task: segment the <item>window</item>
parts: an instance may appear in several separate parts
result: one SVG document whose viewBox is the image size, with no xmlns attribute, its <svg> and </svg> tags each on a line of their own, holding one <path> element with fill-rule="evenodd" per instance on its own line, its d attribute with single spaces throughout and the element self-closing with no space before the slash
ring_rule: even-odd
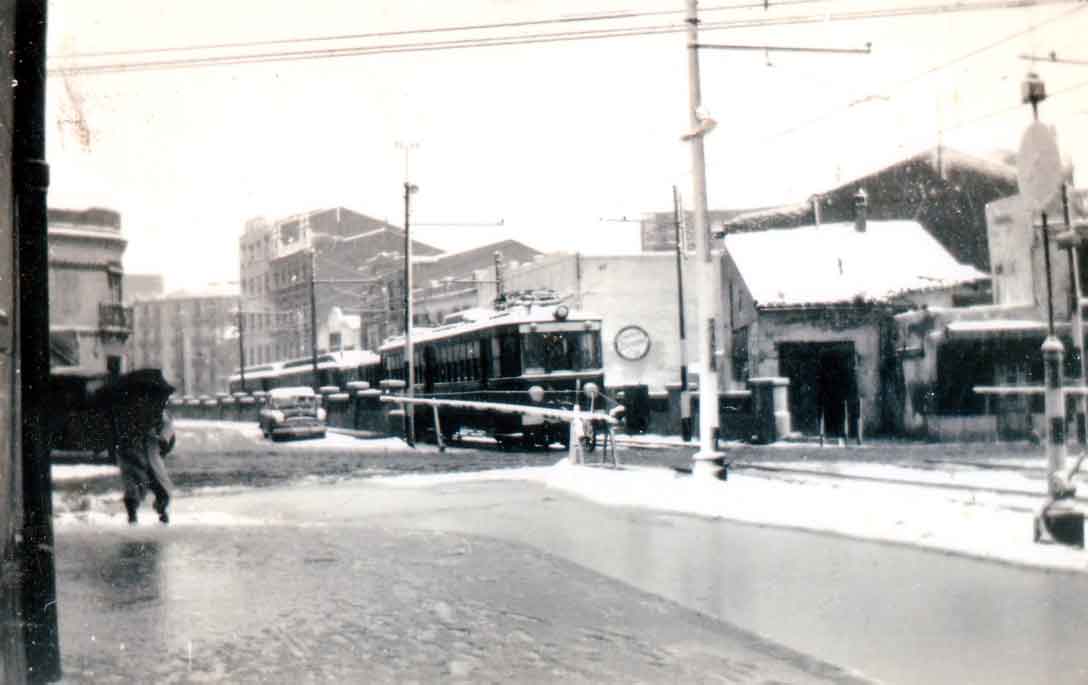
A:
<svg viewBox="0 0 1088 685">
<path fill-rule="evenodd" d="M 564 331 L 554 332 L 529 333 L 523 336 L 525 373 L 549 373 L 555 371 L 576 371 L 600 368 L 601 364 L 600 357 L 599 333 L 590 331 Z"/>
<path fill-rule="evenodd" d="M 108 286 L 110 294 L 110 302 L 114 304 L 120 304 L 123 298 L 122 285 L 122 274 L 111 269 L 108 273 Z"/>
</svg>

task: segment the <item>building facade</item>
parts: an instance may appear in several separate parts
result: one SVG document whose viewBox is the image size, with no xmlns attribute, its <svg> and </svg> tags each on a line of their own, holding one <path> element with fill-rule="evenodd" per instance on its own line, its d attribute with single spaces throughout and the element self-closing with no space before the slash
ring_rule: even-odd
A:
<svg viewBox="0 0 1088 685">
<path fill-rule="evenodd" d="M 124 304 L 122 258 L 127 244 L 121 234 L 121 216 L 110 209 L 92 208 L 84 210 L 48 209 L 48 218 L 51 364 L 55 367 L 80 367 L 88 370 L 118 374 L 127 369 L 126 344 L 133 328 L 132 309 Z"/>
<path fill-rule="evenodd" d="M 976 388 L 1043 386 L 1042 345 L 1049 333 L 1052 312 L 1054 332 L 1065 348 L 1065 382 L 1080 383 L 1083 377 L 1082 357 L 1084 340 L 1076 341 L 1074 323 L 1077 306 L 1076 279 L 1084 284 L 1088 255 L 1084 242 L 1088 234 L 1088 191 L 1071 191 L 1068 204 L 1070 225 L 1065 225 L 1065 208 L 1059 196 L 1048 208 L 1051 240 L 1044 239 L 1040 214 L 1032 214 L 1017 194 L 987 204 L 993 304 L 958 308 L 936 308 L 899 314 L 896 321 L 900 365 L 904 386 L 904 431 L 935 438 L 1021 438 L 1042 432 L 1042 397 L 1012 394 L 999 396 L 976 392 Z M 1044 248 L 1049 243 L 1049 261 Z"/>
<path fill-rule="evenodd" d="M 919 223 L 907 221 L 867 221 L 862 214 L 858 221 L 725 235 L 721 277 L 724 311 L 722 370 L 725 388 L 744 388 L 752 377 L 783 377 L 789 379 L 789 406 L 794 429 L 802 433 L 856 436 L 859 423 L 864 433 L 895 432 L 902 409 L 893 316 L 908 310 L 949 306 L 972 297 L 990 280 L 985 273 L 955 260 Z"/>
<path fill-rule="evenodd" d="M 378 284 L 365 282 L 368 262 L 379 255 L 404 253 L 404 230 L 342 207 L 309 212 L 274 220 L 259 218 L 248 221 L 240 241 L 240 280 L 243 314 L 243 335 L 246 365 L 252 365 L 310 354 L 312 336 L 316 334 L 319 349 L 329 347 L 328 317 L 333 307 L 339 307 L 344 314 L 356 315 Z M 413 253 L 423 256 L 440 254 L 440 249 L 413 240 Z M 355 349 L 362 341 L 340 339 L 343 349 Z M 316 300 L 316 310 L 310 305 Z"/>
<path fill-rule="evenodd" d="M 134 368 L 161 368 L 165 378 L 176 387 L 179 395 L 210 395 L 227 390 L 230 375 L 239 365 L 239 342 L 237 320 L 238 292 L 231 287 L 197 292 L 191 291 L 177 292 L 155 300 L 137 301 L 133 307 L 134 333 L 131 346 L 131 360 Z"/>
</svg>

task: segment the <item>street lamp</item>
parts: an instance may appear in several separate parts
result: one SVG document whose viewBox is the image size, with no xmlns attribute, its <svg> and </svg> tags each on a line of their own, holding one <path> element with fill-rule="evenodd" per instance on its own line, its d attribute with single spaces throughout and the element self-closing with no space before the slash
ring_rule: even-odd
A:
<svg viewBox="0 0 1088 685">
<path fill-rule="evenodd" d="M 412 244 L 410 232 L 410 200 L 412 195 L 418 191 L 418 186 L 411 184 L 407 179 L 404 183 L 404 220 L 405 290 L 404 295 L 405 317 L 405 355 L 407 364 L 406 395 L 411 399 L 414 395 L 415 372 L 414 367 L 414 350 L 412 340 L 413 309 L 412 296 L 413 283 L 412 274 Z M 414 446 L 415 433 L 414 428 L 414 405 L 410 403 L 406 405 L 406 441 L 410 446 Z"/>
</svg>

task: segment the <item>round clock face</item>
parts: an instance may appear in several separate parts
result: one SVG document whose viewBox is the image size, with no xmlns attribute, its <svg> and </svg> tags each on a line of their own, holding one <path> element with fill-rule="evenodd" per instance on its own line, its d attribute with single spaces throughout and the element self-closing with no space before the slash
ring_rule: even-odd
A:
<svg viewBox="0 0 1088 685">
<path fill-rule="evenodd" d="M 644 329 L 636 325 L 629 325 L 619 330 L 615 336 L 614 343 L 617 354 L 624 359 L 631 361 L 636 361 L 642 359 L 648 354 L 650 347 L 650 337 Z"/>
</svg>

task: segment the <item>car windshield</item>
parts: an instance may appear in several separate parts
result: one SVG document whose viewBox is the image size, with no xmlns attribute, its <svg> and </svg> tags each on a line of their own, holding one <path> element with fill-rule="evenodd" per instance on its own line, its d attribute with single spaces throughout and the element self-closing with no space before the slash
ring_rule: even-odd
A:
<svg viewBox="0 0 1088 685">
<path fill-rule="evenodd" d="M 310 396 L 290 396 L 292 397 L 274 398 L 272 402 L 273 407 L 279 409 L 314 409 L 316 406 L 316 397 Z"/>
</svg>

